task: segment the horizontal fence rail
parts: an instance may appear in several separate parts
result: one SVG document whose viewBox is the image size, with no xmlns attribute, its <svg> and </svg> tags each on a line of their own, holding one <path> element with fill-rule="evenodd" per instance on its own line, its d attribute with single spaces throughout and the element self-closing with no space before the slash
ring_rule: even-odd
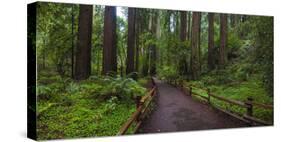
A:
<svg viewBox="0 0 281 142">
<path fill-rule="evenodd" d="M 192 85 L 188 85 L 188 87 L 183 86 L 183 82 L 182 81 L 178 82 L 173 82 L 169 81 L 170 84 L 171 82 L 173 86 L 174 85 L 180 88 L 184 93 L 200 97 L 202 98 L 215 108 L 231 116 L 241 120 L 251 125 L 272 125 L 272 122 L 267 122 L 263 120 L 256 118 L 253 115 L 253 111 L 254 107 L 257 107 L 262 109 L 273 110 L 273 105 L 263 104 L 255 102 L 254 102 L 253 98 L 249 97 L 244 101 L 240 101 L 231 99 L 211 93 L 210 89 L 207 88 L 207 89 L 200 87 Z M 212 105 L 211 101 L 211 97 L 212 98 L 228 103 L 232 105 L 235 105 L 243 108 L 246 109 L 246 114 L 243 114 L 242 116 L 236 113 L 225 110 L 216 106 Z M 193 91 L 195 89 L 197 89 L 206 92 L 207 96 L 202 95 Z"/>
<path fill-rule="evenodd" d="M 154 98 L 156 94 L 156 88 L 153 78 L 152 81 L 154 87 L 144 96 L 142 97 L 137 97 L 136 100 L 136 105 L 137 109 L 136 110 L 131 116 L 122 126 L 117 134 L 118 135 L 122 135 L 126 134 L 126 133 L 130 127 L 132 127 L 134 123 L 136 124 L 133 129 L 133 133 L 136 133 L 139 128 L 141 124 L 143 119 L 144 119 L 148 112 L 149 108 L 150 105 Z"/>
</svg>

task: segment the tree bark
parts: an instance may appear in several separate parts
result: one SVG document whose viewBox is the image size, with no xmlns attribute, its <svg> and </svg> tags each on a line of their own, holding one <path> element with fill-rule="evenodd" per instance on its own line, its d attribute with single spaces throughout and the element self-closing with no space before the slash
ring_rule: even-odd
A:
<svg viewBox="0 0 281 142">
<path fill-rule="evenodd" d="M 153 76 L 156 74 L 156 63 L 157 57 L 156 48 L 156 44 L 154 43 L 150 45 L 151 53 L 150 68 L 150 75 Z M 156 41 L 157 37 L 156 39 L 157 36 L 156 33 L 157 35 L 157 16 L 158 16 L 156 12 L 157 11 L 153 11 L 152 22 L 151 32 L 154 36 Z"/>
<path fill-rule="evenodd" d="M 135 66 L 135 71 L 138 72 L 139 70 L 139 42 L 140 26 L 140 22 L 139 17 L 140 19 L 140 14 L 138 9 L 137 8 L 135 12 L 136 16 L 135 21 L 136 26 L 135 24 L 136 28 L 135 26 L 136 33 L 135 31 L 136 37 L 135 41 L 136 45 L 136 51 Z"/>
<path fill-rule="evenodd" d="M 187 35 L 187 40 L 190 40 L 191 36 L 191 20 L 192 22 L 191 17 L 191 12 L 188 12 L 188 26 L 187 24 L 188 28 Z"/>
<path fill-rule="evenodd" d="M 71 78 L 74 78 L 74 5 L 72 5 L 71 12 L 72 10 L 71 19 L 72 25 L 71 29 L 71 33 L 72 39 L 70 40 L 72 40 L 71 55 Z"/>
<path fill-rule="evenodd" d="M 202 68 L 201 64 L 202 65 L 201 50 L 201 21 L 202 13 L 201 12 L 197 12 L 199 13 L 199 24 L 198 22 L 199 27 L 198 40 L 198 50 L 199 54 L 198 52 L 199 58 L 199 75 L 201 72 L 201 66 Z"/>
<path fill-rule="evenodd" d="M 187 35 L 187 27 L 186 29 L 187 25 L 187 15 L 185 11 L 181 11 L 180 14 L 180 29 L 181 27 L 180 34 L 180 39 L 183 43 L 186 39 Z"/>
<path fill-rule="evenodd" d="M 214 13 L 208 13 L 208 23 L 209 21 L 208 30 L 208 66 L 209 70 L 213 70 L 215 68 L 214 57 Z"/>
<path fill-rule="evenodd" d="M 111 73 L 115 72 L 116 74 L 117 70 L 117 54 L 116 49 L 117 51 L 116 45 L 117 47 L 116 36 L 116 7 L 111 6 L 107 6 L 105 7 L 104 26 L 104 37 L 103 44 L 104 42 L 103 55 L 103 69 L 102 74 L 105 75 L 111 72 Z"/>
<path fill-rule="evenodd" d="M 170 22 L 171 18 L 171 12 L 169 9 L 167 12 L 167 18 L 166 16 L 167 22 L 167 31 L 168 37 L 167 39 L 168 41 L 171 34 L 171 20 Z M 169 40 L 167 44 L 167 53 L 166 51 L 167 55 L 167 65 L 170 65 L 171 64 L 170 49 L 171 44 Z"/>
<path fill-rule="evenodd" d="M 192 79 L 196 80 L 197 79 L 199 78 L 200 63 L 199 56 L 199 44 L 198 40 L 199 36 L 199 24 L 200 16 L 198 12 L 193 12 L 192 19 L 192 37 L 191 42 L 192 46 L 191 51 L 191 67 Z"/>
<path fill-rule="evenodd" d="M 185 11 L 181 11 L 180 14 L 180 41 L 183 43 L 186 41 L 187 35 L 187 13 Z M 183 58 L 181 55 L 179 65 L 180 75 L 183 75 L 187 73 L 187 65 L 185 57 L 186 58 L 184 55 Z M 183 45 L 179 48 L 187 48 Z"/>
<path fill-rule="evenodd" d="M 145 57 L 144 58 L 142 73 L 144 76 L 147 76 L 149 71 L 150 63 L 150 54 L 151 48 L 149 44 L 148 47 L 144 49 L 144 53 L 143 51 Z M 149 14 L 148 21 L 148 23 L 147 28 L 150 33 L 152 29 L 152 14 Z M 143 45 L 145 43 L 144 39 L 143 41 Z M 148 11 L 151 12 L 151 11 L 152 10 Z"/>
<path fill-rule="evenodd" d="M 92 27 L 93 9 L 92 5 L 80 5 L 79 16 L 78 34 L 77 47 L 76 55 L 75 70 L 75 79 L 77 80 L 81 80 L 86 79 L 90 76 L 91 72 L 91 47 Z"/>
<path fill-rule="evenodd" d="M 128 11 L 128 39 L 127 43 L 128 41 L 127 54 L 127 60 L 126 73 L 127 75 L 133 72 L 134 72 L 134 59 L 135 43 L 135 9 L 133 8 L 129 8 Z"/>
<path fill-rule="evenodd" d="M 224 68 L 227 61 L 227 53 L 226 49 L 227 43 L 227 15 L 225 14 L 220 14 L 220 45 L 219 54 L 220 56 L 219 61 L 219 65 L 222 70 Z"/>
</svg>

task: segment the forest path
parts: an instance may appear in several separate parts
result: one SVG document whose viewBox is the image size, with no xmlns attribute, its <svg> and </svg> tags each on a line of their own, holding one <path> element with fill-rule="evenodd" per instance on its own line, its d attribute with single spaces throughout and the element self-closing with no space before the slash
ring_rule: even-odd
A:
<svg viewBox="0 0 281 142">
<path fill-rule="evenodd" d="M 248 125 L 239 120 L 231 117 L 205 104 L 199 102 L 195 100 L 189 95 L 185 95 L 182 91 L 177 88 L 170 85 L 154 78 L 156 84 L 158 88 L 158 92 L 155 99 L 156 105 L 154 109 L 147 119 L 144 120 L 138 132 L 139 133 L 171 132 L 180 131 L 195 130 L 216 129 L 223 128 L 231 128 L 244 127 Z"/>
</svg>

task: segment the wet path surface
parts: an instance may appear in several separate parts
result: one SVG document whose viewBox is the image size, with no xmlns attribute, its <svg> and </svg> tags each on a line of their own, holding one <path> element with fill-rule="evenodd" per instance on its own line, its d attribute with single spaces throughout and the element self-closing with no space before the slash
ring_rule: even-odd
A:
<svg viewBox="0 0 281 142">
<path fill-rule="evenodd" d="M 217 129 L 221 128 L 232 128 L 243 127 L 248 126 L 241 121 L 231 117 L 207 105 L 197 101 L 193 99 L 190 95 L 186 95 L 180 90 L 170 85 L 159 80 L 155 79 L 156 84 L 158 88 L 157 96 L 155 99 L 156 105 L 153 111 L 147 119 L 143 121 L 138 133 L 144 133 L 167 132 L 195 130 Z"/>
</svg>

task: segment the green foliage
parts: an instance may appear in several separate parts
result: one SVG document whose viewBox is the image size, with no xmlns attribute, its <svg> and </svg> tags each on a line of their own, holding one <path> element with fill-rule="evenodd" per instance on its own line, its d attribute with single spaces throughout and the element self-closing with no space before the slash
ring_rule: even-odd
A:
<svg viewBox="0 0 281 142">
<path fill-rule="evenodd" d="M 46 86 L 40 85 L 37 86 L 37 90 L 36 94 L 39 95 L 45 95 L 53 93 L 52 92 L 51 88 Z"/>
<path fill-rule="evenodd" d="M 255 44 L 254 44 L 256 48 L 255 57 L 256 63 L 257 61 L 260 66 L 260 67 L 263 72 L 263 81 L 268 91 L 272 96 L 273 94 L 273 17 L 255 17 L 251 20 L 255 22 L 254 34 L 255 38 Z"/>
<path fill-rule="evenodd" d="M 236 58 L 239 57 L 241 52 L 239 51 L 242 49 L 240 49 L 242 45 L 242 42 L 238 35 L 233 31 L 229 31 L 231 32 L 228 32 L 227 39 L 227 45 L 228 55 L 228 59 L 231 60 L 232 58 Z"/>
<path fill-rule="evenodd" d="M 145 94 L 146 90 L 143 86 L 149 84 L 149 78 L 139 78 L 141 76 L 146 76 L 151 69 L 152 64 L 156 62 L 157 66 L 157 75 L 160 79 L 170 81 L 182 81 L 190 76 L 191 39 L 181 42 L 179 38 L 180 24 L 179 13 L 167 10 L 159 11 L 160 23 L 154 24 L 154 17 L 150 23 L 150 16 L 153 10 L 138 9 L 137 13 L 142 16 L 136 18 L 138 21 L 136 30 L 139 52 L 139 70 L 125 77 L 124 73 L 126 68 L 127 51 L 128 25 L 127 19 L 117 15 L 116 29 L 117 39 L 116 43 L 117 51 L 117 73 L 101 76 L 103 54 L 104 14 L 104 6 L 95 6 L 94 11 L 91 53 L 91 70 L 94 75 L 83 81 L 77 82 L 69 78 L 71 73 L 72 43 L 77 44 L 79 5 L 39 3 L 37 18 L 37 37 L 36 41 L 38 68 L 37 92 L 38 106 L 38 135 L 41 139 L 115 135 L 121 126 L 135 109 L 134 98 Z M 250 96 L 257 102 L 273 104 L 273 84 L 273 17 L 246 16 L 246 20 L 241 21 L 241 14 L 236 16 L 240 17 L 235 26 L 228 27 L 227 53 L 228 61 L 225 69 L 215 69 L 211 71 L 207 69 L 208 49 L 208 26 L 207 13 L 202 13 L 200 27 L 200 80 L 188 82 L 197 86 L 210 88 L 213 93 L 229 98 L 243 101 Z M 220 41 L 220 24 L 216 13 L 214 24 L 215 52 L 214 52 L 215 64 L 218 64 Z M 254 115 L 265 120 L 272 120 L 273 113 L 257 108 Z M 246 110 L 214 100 L 214 104 L 224 108 L 242 113 Z M 152 45 L 156 47 L 157 59 L 153 61 L 151 49 Z M 193 91 L 207 96 L 206 92 L 195 88 Z M 123 14 L 127 16 L 127 8 L 123 8 Z M 143 68 L 143 74 L 138 74 L 141 67 Z M 75 19 L 72 23 L 72 12 Z M 72 24 L 75 29 L 72 35 Z M 152 31 L 156 27 L 157 32 Z M 138 78 L 138 82 L 132 79 Z"/>
<path fill-rule="evenodd" d="M 173 67 L 167 66 L 162 66 L 164 67 L 160 70 L 158 72 L 159 75 L 158 75 L 160 79 L 169 81 L 173 81 L 177 79 L 179 77 L 178 73 Z"/>
<path fill-rule="evenodd" d="M 78 92 L 79 90 L 80 92 L 80 86 L 77 84 L 73 82 L 70 82 L 66 89 L 66 90 L 69 94 L 73 94 Z"/>
<path fill-rule="evenodd" d="M 150 80 L 150 78 L 148 77 L 143 77 L 145 78 L 141 78 L 136 81 L 141 85 L 141 86 L 146 87 L 148 84 Z"/>
<path fill-rule="evenodd" d="M 112 94 L 118 94 L 118 96 L 123 98 L 126 97 L 132 98 L 136 96 L 134 95 L 144 95 L 145 91 L 145 89 L 139 85 L 136 81 L 130 78 L 112 77 L 107 77 L 103 80 L 105 84 L 109 84 L 102 90 L 105 92 Z"/>
<path fill-rule="evenodd" d="M 273 98 L 268 95 L 266 90 L 263 86 L 263 84 L 259 76 L 255 75 L 251 76 L 246 80 L 248 81 L 242 80 L 238 81 L 233 79 L 234 80 L 227 81 L 227 79 L 230 75 L 227 76 L 223 74 L 217 76 L 209 75 L 204 76 L 200 81 L 193 81 L 188 83 L 190 84 L 204 88 L 209 88 L 213 94 L 219 95 L 228 98 L 236 100 L 243 101 L 247 100 L 247 97 L 251 97 L 253 98 L 255 102 L 257 102 L 265 104 L 273 104 Z M 211 101 L 213 105 L 241 114 L 245 114 L 245 109 L 244 109 L 240 107 L 229 105 L 228 103 L 224 102 L 214 99 L 211 100 Z M 272 121 L 273 117 L 273 111 L 269 110 L 266 110 L 258 108 L 254 108 L 254 116 L 261 119 L 268 121 Z M 200 89 L 198 89 L 194 88 L 193 91 L 197 93 L 207 97 L 207 92 Z M 219 76 L 223 76 L 224 77 L 219 77 Z M 234 78 L 236 77 L 231 77 Z"/>
<path fill-rule="evenodd" d="M 112 98 L 105 102 L 100 102 L 90 99 L 86 97 L 81 94 L 75 94 L 75 97 L 68 95 L 64 96 L 76 102 L 69 106 L 58 105 L 55 107 L 50 107 L 42 113 L 38 119 L 38 135 L 39 139 L 47 139 L 70 138 L 82 137 L 105 136 L 115 136 L 119 129 L 121 125 L 125 122 L 135 109 L 135 107 L 132 101 L 127 103 L 117 101 L 117 99 Z M 39 107 L 43 104 L 39 103 Z"/>
<path fill-rule="evenodd" d="M 37 88 L 38 100 L 37 106 L 39 115 L 37 123 L 38 127 L 38 133 L 39 139 L 46 139 L 69 138 L 77 137 L 98 136 L 111 136 L 116 135 L 121 126 L 129 117 L 135 109 L 134 96 L 137 95 L 143 96 L 147 90 L 137 82 L 130 78 L 123 78 L 119 76 L 114 77 L 108 76 L 92 76 L 87 80 L 77 82 L 67 79 L 57 78 L 56 82 L 45 84 L 39 84 Z M 41 76 L 40 78 L 46 79 Z M 38 82 L 42 82 L 39 79 Z"/>
<path fill-rule="evenodd" d="M 59 75 L 64 76 L 69 73 L 70 62 L 71 54 L 72 40 L 73 36 L 75 37 L 76 30 L 77 26 L 77 22 L 76 20 L 72 22 L 72 11 L 74 15 L 74 19 L 78 18 L 78 5 L 73 5 L 65 4 L 61 4 L 47 3 L 41 2 L 38 7 L 37 22 L 38 23 L 36 26 L 38 38 L 36 40 L 36 44 L 37 50 L 38 70 L 40 71 L 48 66 L 50 68 L 54 69 Z M 73 23 L 74 27 L 74 31 L 73 35 L 71 29 Z M 45 67 L 42 66 L 45 62 Z"/>
</svg>

